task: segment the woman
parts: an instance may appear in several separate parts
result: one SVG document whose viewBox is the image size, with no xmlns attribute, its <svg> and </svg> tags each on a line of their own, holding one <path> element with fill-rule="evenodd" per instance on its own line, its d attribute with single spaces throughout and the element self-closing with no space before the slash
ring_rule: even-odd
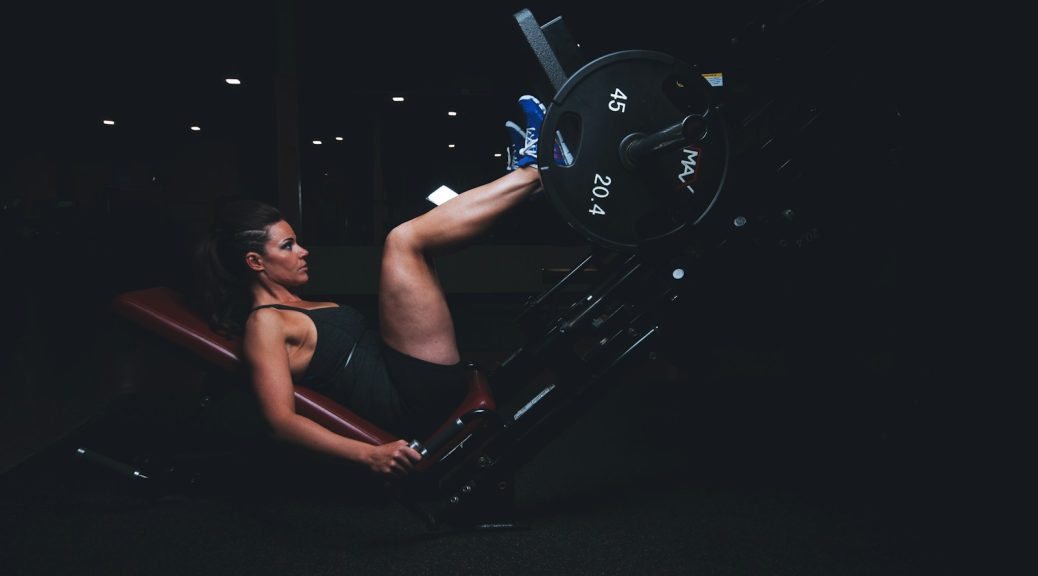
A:
<svg viewBox="0 0 1038 576">
<path fill-rule="evenodd" d="M 460 401 L 465 391 L 451 313 L 430 261 L 434 256 L 459 246 L 485 231 L 496 218 L 541 188 L 536 165 L 536 141 L 545 110 L 535 98 L 526 95 L 519 100 L 526 118 L 526 129 L 511 141 L 509 172 L 505 176 L 464 193 L 393 229 L 385 239 L 379 289 L 379 335 L 366 328 L 359 312 L 333 303 L 304 301 L 295 292 L 308 281 L 307 250 L 300 245 L 293 230 L 275 208 L 250 200 L 231 201 L 219 208 L 213 230 L 201 251 L 206 295 L 212 324 L 220 331 L 243 335 L 243 352 L 262 411 L 276 437 L 325 453 L 357 462 L 375 473 L 397 476 L 410 472 L 421 457 L 404 439 L 377 447 L 341 436 L 294 412 L 293 384 L 303 384 L 332 397 L 373 422 L 403 437 L 420 437 L 431 432 Z"/>
</svg>

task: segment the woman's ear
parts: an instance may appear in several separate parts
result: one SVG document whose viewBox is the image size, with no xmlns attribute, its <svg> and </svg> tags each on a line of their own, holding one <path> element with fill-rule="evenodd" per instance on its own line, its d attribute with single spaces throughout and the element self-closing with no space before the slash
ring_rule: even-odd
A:
<svg viewBox="0 0 1038 576">
<path fill-rule="evenodd" d="M 261 255 L 256 252 L 248 252 L 245 256 L 245 263 L 251 270 L 259 272 L 264 270 L 264 263 Z"/>
</svg>

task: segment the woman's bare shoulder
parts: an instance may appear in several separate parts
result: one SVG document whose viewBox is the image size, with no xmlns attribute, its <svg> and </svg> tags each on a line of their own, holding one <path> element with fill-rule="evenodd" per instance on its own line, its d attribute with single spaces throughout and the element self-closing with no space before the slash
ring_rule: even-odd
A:
<svg viewBox="0 0 1038 576">
<path fill-rule="evenodd" d="M 272 336 L 283 335 L 285 327 L 284 320 L 280 312 L 275 308 L 262 308 L 253 311 L 246 320 L 244 328 L 244 339 L 246 346 L 252 341 L 265 340 Z"/>
</svg>

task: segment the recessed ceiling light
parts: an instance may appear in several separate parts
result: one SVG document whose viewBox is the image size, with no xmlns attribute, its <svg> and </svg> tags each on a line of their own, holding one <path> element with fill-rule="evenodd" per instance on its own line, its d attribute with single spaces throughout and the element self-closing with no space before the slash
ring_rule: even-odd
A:
<svg viewBox="0 0 1038 576">
<path fill-rule="evenodd" d="M 448 111 L 448 116 L 454 117 L 457 116 L 457 112 L 453 111 Z"/>
<path fill-rule="evenodd" d="M 455 148 L 455 144 L 448 144 L 448 148 L 452 148 L 451 149 Z"/>
<path fill-rule="evenodd" d="M 428 196 L 427 195 L 427 200 L 437 205 L 440 205 L 458 195 L 457 193 L 446 186 L 441 186 Z"/>
<path fill-rule="evenodd" d="M 115 121 L 114 120 L 106 119 L 104 121 L 103 119 L 103 124 L 106 125 L 110 126 L 115 125 Z"/>
<path fill-rule="evenodd" d="M 190 126 L 190 130 L 193 131 L 200 131 L 200 127 L 198 126 Z"/>
<path fill-rule="evenodd" d="M 240 79 L 234 78 L 227 78 L 226 77 L 225 82 L 230 85 L 240 85 L 241 83 Z"/>
<path fill-rule="evenodd" d="M 496 158 L 500 157 L 503 155 L 500 153 L 495 153 L 494 156 Z"/>
<path fill-rule="evenodd" d="M 320 140 L 314 140 L 311 142 L 315 145 L 321 145 L 322 143 L 322 141 Z"/>
<path fill-rule="evenodd" d="M 343 141 L 343 137 L 339 136 L 336 136 L 335 139 L 337 141 Z"/>
<path fill-rule="evenodd" d="M 396 97 L 392 97 L 392 101 L 397 102 L 402 102 L 405 100 L 404 97 L 400 96 L 394 96 Z"/>
</svg>

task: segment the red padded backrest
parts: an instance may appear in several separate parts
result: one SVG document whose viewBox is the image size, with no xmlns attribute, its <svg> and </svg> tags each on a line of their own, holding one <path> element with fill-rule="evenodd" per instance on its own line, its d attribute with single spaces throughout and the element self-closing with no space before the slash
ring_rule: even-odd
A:
<svg viewBox="0 0 1038 576">
<path fill-rule="evenodd" d="M 196 354 L 205 360 L 229 372 L 237 371 L 241 366 L 241 347 L 239 339 L 226 337 L 215 332 L 186 302 L 182 295 L 167 287 L 156 287 L 119 294 L 114 300 L 113 308 L 119 315 L 143 327 L 165 339 Z M 296 411 L 343 436 L 374 444 L 380 444 L 395 440 L 395 437 L 344 407 L 316 392 L 301 386 L 296 386 L 294 391 Z"/>
<path fill-rule="evenodd" d="M 206 360 L 228 371 L 235 371 L 240 365 L 240 342 L 217 334 L 209 326 L 194 310 L 189 307 L 182 296 L 175 291 L 165 287 L 155 287 L 120 294 L 114 299 L 113 306 L 116 313 L 146 328 L 164 338 L 197 354 Z"/>
</svg>

